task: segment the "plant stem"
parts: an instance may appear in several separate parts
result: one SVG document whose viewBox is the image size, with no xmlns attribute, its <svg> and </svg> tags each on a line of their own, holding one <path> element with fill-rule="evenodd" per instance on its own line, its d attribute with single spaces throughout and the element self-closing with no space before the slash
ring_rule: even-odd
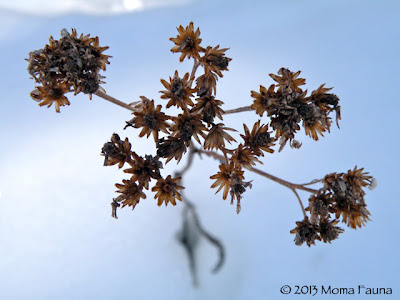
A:
<svg viewBox="0 0 400 300">
<path fill-rule="evenodd" d="M 191 166 L 193 161 L 194 155 L 197 151 L 192 144 L 189 147 L 189 151 L 187 155 L 187 160 L 186 164 L 180 171 L 176 171 L 174 174 L 175 177 L 179 176 L 181 177 L 189 170 Z"/>
<path fill-rule="evenodd" d="M 263 171 L 256 168 L 249 168 L 249 170 L 255 173 L 267 178 L 284 186 L 290 189 L 295 192 L 296 196 L 298 196 L 296 189 L 305 191 L 314 194 L 318 192 L 318 190 L 305 187 L 308 185 L 316 183 L 322 180 L 314 180 L 308 183 L 304 184 L 295 184 L 282 179 Z M 223 162 L 227 158 L 217 153 L 212 151 L 207 151 L 191 147 L 189 151 L 188 157 L 188 161 L 186 167 L 179 172 L 176 172 L 181 176 L 190 168 L 193 158 L 194 153 L 201 153 L 215 158 Z M 100 91 L 96 91 L 95 95 L 131 111 L 136 111 L 133 107 L 123 102 Z M 225 114 L 237 113 L 239 112 L 250 111 L 252 110 L 250 106 L 246 106 L 235 109 L 225 111 L 224 115 Z M 195 79 L 195 74 L 197 69 L 200 64 L 196 59 L 191 73 L 191 78 Z M 304 210 L 302 203 L 301 205 L 302 209 Z"/>
<path fill-rule="evenodd" d="M 248 168 L 248 170 L 267 178 L 278 183 L 287 187 L 292 190 L 296 190 L 297 189 L 306 191 L 312 193 L 317 193 L 318 191 L 319 190 L 309 188 L 304 186 L 300 184 L 295 184 L 282 179 L 263 171 L 256 168 L 250 167 L 252 168 Z M 199 149 L 197 149 L 196 152 L 208 155 L 209 156 L 213 157 L 221 161 L 225 160 L 224 159 L 224 156 L 212 151 L 207 151 Z"/>
<path fill-rule="evenodd" d="M 244 112 L 248 111 L 252 111 L 253 109 L 252 110 L 251 106 L 243 106 L 245 107 L 241 107 L 234 109 L 227 110 L 222 114 L 230 114 Z"/>
<path fill-rule="evenodd" d="M 98 90 L 94 94 L 99 97 L 104 99 L 115 104 L 125 108 L 131 111 L 135 112 L 136 110 L 131 106 L 119 100 L 104 93 Z M 133 104 L 139 103 L 141 101 L 136 102 L 132 103 Z"/>
<path fill-rule="evenodd" d="M 191 72 L 190 79 L 189 84 L 190 82 L 190 87 L 191 87 L 193 82 L 195 78 L 195 75 L 197 70 L 200 65 L 200 62 L 196 59 L 194 57 L 194 64 Z"/>
<path fill-rule="evenodd" d="M 141 102 L 139 101 L 135 102 L 129 105 L 113 97 L 108 95 L 105 93 L 98 90 L 94 94 L 97 96 L 113 103 L 134 112 L 137 111 L 130 105 L 139 103 Z M 250 111 L 254 110 L 249 106 L 243 106 L 245 107 L 241 107 L 234 109 L 227 110 L 222 114 L 230 114 L 242 112 Z M 190 86 L 195 78 L 195 74 L 200 64 L 197 60 L 195 60 L 191 74 L 190 81 Z"/>
<path fill-rule="evenodd" d="M 303 204 L 300 197 L 297 192 L 296 189 L 292 189 L 293 192 L 296 196 L 301 207 L 304 217 L 305 218 L 307 217 L 306 212 L 304 208 Z"/>
<path fill-rule="evenodd" d="M 291 189 L 297 189 L 309 192 L 314 194 L 318 192 L 318 190 L 309 188 L 304 186 L 300 184 L 295 184 L 279 178 L 275 176 L 260 170 L 256 168 L 250 168 L 249 170 L 260 175 L 265 177 L 280 184 L 285 186 Z"/>
</svg>

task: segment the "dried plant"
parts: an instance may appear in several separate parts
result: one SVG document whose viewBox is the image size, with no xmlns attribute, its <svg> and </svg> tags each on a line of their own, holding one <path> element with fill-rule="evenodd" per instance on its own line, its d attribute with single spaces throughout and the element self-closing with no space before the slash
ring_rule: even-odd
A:
<svg viewBox="0 0 400 300">
<path fill-rule="evenodd" d="M 280 152 L 289 141 L 291 148 L 299 149 L 302 143 L 295 139 L 295 135 L 303 126 L 305 134 L 316 141 L 330 130 L 332 122 L 331 113 L 335 111 L 337 127 L 341 118 L 339 100 L 324 84 L 309 94 L 303 88 L 307 80 L 300 78 L 300 71 L 293 72 L 286 68 L 282 68 L 269 76 L 276 82 L 267 88 L 261 85 L 258 91 L 251 91 L 252 102 L 247 106 L 225 111 L 221 106 L 225 103 L 216 99 L 217 82 L 228 69 L 231 58 L 226 56 L 229 48 L 222 48 L 218 45 L 202 47 L 199 29 L 191 22 L 187 27 L 179 26 L 177 36 L 170 39 L 174 44 L 170 51 L 180 54 L 179 60 L 193 59 L 193 69 L 181 76 L 175 70 L 168 80 L 161 79 L 162 88 L 160 101 L 151 100 L 142 95 L 136 103 L 127 104 L 106 94 L 101 86 L 103 77 L 98 73 L 105 70 L 110 56 L 102 53 L 109 47 L 100 47 L 98 37 L 92 38 L 88 35 L 77 35 L 75 28 L 69 33 L 63 28 L 59 41 L 50 37 L 49 44 L 42 49 L 29 53 L 28 71 L 38 85 L 31 93 L 33 99 L 49 107 L 54 103 L 56 112 L 60 112 L 60 107 L 71 104 L 66 95 L 70 92 L 93 94 L 132 111 L 134 117 L 126 123 L 125 129 L 129 127 L 140 129 L 139 137 L 153 136 L 155 144 L 155 153 L 142 157 L 133 151 L 128 138 L 122 140 L 115 132 L 101 150 L 105 166 L 118 165 L 130 178 L 116 184 L 118 196 L 111 201 L 112 217 L 117 218 L 117 209 L 126 206 L 134 207 L 152 191 L 158 205 L 176 205 L 180 201 L 184 203 L 183 226 L 179 240 L 188 252 L 194 283 L 197 283 L 195 268 L 194 251 L 199 235 L 217 247 L 220 259 L 214 272 L 221 268 L 224 258 L 224 248 L 221 242 L 202 228 L 194 204 L 183 195 L 182 177 L 191 167 L 195 155 L 210 156 L 220 161 L 219 170 L 209 176 L 214 182 L 210 188 L 217 188 L 216 193 L 222 190 L 222 200 L 230 196 L 230 204 L 236 204 L 236 212 L 240 213 L 246 190 L 252 187 L 252 180 L 246 180 L 248 171 L 259 174 L 292 190 L 298 201 L 304 217 L 290 233 L 295 234 L 294 244 L 312 246 L 317 240 L 329 244 L 345 231 L 337 225 L 341 221 L 350 228 L 363 227 L 370 217 L 364 197 L 366 187 L 373 189 L 377 181 L 361 168 L 355 168 L 344 173 L 333 173 L 305 184 L 295 184 L 279 178 L 256 168 L 262 156 L 274 154 L 274 145 L 278 143 Z M 252 127 L 243 123 L 244 130 L 241 139 L 238 143 L 229 133 L 237 130 L 222 123 L 223 115 L 251 111 L 261 117 Z M 162 174 L 163 165 L 174 159 L 178 162 L 186 155 L 186 165 L 172 176 Z M 304 207 L 297 190 L 311 193 L 308 206 Z M 162 111 L 164 104 L 166 109 L 175 106 L 182 112 L 175 116 Z M 314 189 L 308 186 L 322 183 L 322 187 Z M 202 72 L 196 75 L 200 67 Z"/>
</svg>

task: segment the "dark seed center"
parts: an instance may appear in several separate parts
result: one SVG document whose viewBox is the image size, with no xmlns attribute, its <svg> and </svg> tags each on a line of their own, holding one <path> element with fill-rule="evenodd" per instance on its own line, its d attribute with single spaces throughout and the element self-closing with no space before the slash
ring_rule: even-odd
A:
<svg viewBox="0 0 400 300">
<path fill-rule="evenodd" d="M 263 132 L 254 136 L 254 143 L 258 146 L 264 146 L 268 145 L 271 141 L 270 136 L 268 132 Z"/>
<path fill-rule="evenodd" d="M 147 127 L 151 129 L 155 129 L 157 124 L 156 120 L 154 115 L 150 114 L 146 114 L 144 117 L 144 122 Z"/>
<path fill-rule="evenodd" d="M 186 37 L 182 43 L 181 44 L 184 48 L 186 50 L 190 50 L 194 48 L 195 43 L 193 39 L 189 37 Z"/>
<path fill-rule="evenodd" d="M 181 80 L 177 80 L 173 82 L 171 90 L 172 93 L 176 99 L 182 99 L 184 97 L 185 93 L 185 89 L 183 84 Z"/>
<path fill-rule="evenodd" d="M 245 191 L 246 190 L 243 184 L 234 184 L 232 190 L 233 188 L 234 193 L 237 194 L 243 194 Z"/>
</svg>

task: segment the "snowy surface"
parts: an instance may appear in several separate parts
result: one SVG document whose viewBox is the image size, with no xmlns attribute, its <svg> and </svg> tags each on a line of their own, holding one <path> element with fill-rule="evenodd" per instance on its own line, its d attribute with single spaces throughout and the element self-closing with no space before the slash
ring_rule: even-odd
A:
<svg viewBox="0 0 400 300">
<path fill-rule="evenodd" d="M 280 295 L 282 285 L 321 285 L 337 287 L 391 287 L 398 299 L 399 258 L 398 223 L 400 208 L 397 188 L 399 163 L 398 78 L 400 43 L 400 7 L 397 1 L 206 1 L 188 2 L 141 1 L 142 7 L 154 3 L 153 8 L 130 11 L 135 1 L 78 1 L 33 1 L 0 2 L 1 31 L 0 35 L 2 108 L 0 112 L 0 137 L 3 143 L 0 152 L 0 294 L 2 299 L 286 299 L 309 298 L 301 295 Z M 189 70 L 191 64 L 179 64 L 177 55 L 171 54 L 169 37 L 176 35 L 176 26 L 191 22 L 200 27 L 204 44 L 229 46 L 230 70 L 218 83 L 217 98 L 224 101 L 227 109 L 251 104 L 250 91 L 272 83 L 268 75 L 283 66 L 302 71 L 310 91 L 326 82 L 341 99 L 342 115 L 341 130 L 335 128 L 317 143 L 300 134 L 304 146 L 298 150 L 287 149 L 264 159 L 263 169 L 294 182 L 304 182 L 334 171 L 346 171 L 356 165 L 364 167 L 378 179 L 379 186 L 365 197 L 373 219 L 361 230 L 348 230 L 331 245 L 319 244 L 316 248 L 296 247 L 289 232 L 302 215 L 292 192 L 248 172 L 247 178 L 253 181 L 253 189 L 246 193 L 240 214 L 211 190 L 209 176 L 217 171 L 217 163 L 210 159 L 196 160 L 185 181 L 186 192 L 197 205 L 205 227 L 223 240 L 227 250 L 227 263 L 217 275 L 209 273 L 216 261 L 215 249 L 202 242 L 198 254 L 200 289 L 192 289 L 188 265 L 184 250 L 176 242 L 176 234 L 180 227 L 181 206 L 158 208 L 150 194 L 133 212 L 126 208 L 120 211 L 118 221 L 110 217 L 110 202 L 114 195 L 114 184 L 125 176 L 115 168 L 105 168 L 99 152 L 114 131 L 130 138 L 136 151 L 142 154 L 154 152 L 153 143 L 140 141 L 135 130 L 121 130 L 130 116 L 127 111 L 96 98 L 91 101 L 83 95 L 71 98 L 71 106 L 61 108 L 61 114 L 56 114 L 53 109 L 40 108 L 28 95 L 35 85 L 26 72 L 26 57 L 30 51 L 43 47 L 51 34 L 57 39 L 62 28 L 71 28 L 100 37 L 100 44 L 110 46 L 111 64 L 107 67 L 105 88 L 109 94 L 129 102 L 136 101 L 141 94 L 159 101 L 160 79 L 172 75 L 176 67 L 181 72 Z M 258 119 L 251 112 L 224 117 L 226 125 L 240 129 L 242 121 L 250 124 Z M 325 295 L 320 299 L 338 299 L 338 295 Z M 363 295 L 351 295 L 350 299 L 363 299 Z M 164 173 L 173 172 L 172 162 Z M 387 299 L 376 294 L 372 299 Z"/>
<path fill-rule="evenodd" d="M 186 4 L 194 0 L 171 0 L 167 1 L 159 0 L 55 0 L 51 1 L 45 0 L 16 0 L 14 1 L 0 0 L 0 8 L 18 12 L 21 12 L 41 16 L 47 15 L 48 16 L 61 15 L 61 14 L 77 12 L 95 15 L 112 15 L 158 7 L 173 6 Z"/>
</svg>

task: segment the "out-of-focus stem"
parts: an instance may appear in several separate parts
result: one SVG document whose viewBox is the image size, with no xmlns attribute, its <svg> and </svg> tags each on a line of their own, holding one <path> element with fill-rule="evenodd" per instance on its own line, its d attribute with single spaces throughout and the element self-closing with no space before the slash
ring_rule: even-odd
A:
<svg viewBox="0 0 400 300">
<path fill-rule="evenodd" d="M 218 272 L 221 268 L 225 260 L 225 249 L 221 241 L 206 231 L 200 222 L 200 218 L 193 202 L 189 201 L 189 199 L 185 196 L 183 190 L 181 193 L 183 202 L 186 209 L 190 210 L 194 219 L 195 224 L 201 235 L 205 238 L 213 245 L 217 248 L 219 256 L 218 262 L 211 272 L 215 273 Z M 178 176 L 182 177 L 190 168 L 192 164 L 194 158 L 194 154 L 196 154 L 198 150 L 191 144 L 189 148 L 188 158 L 185 166 L 181 170 L 174 173 L 174 177 Z"/>
</svg>

